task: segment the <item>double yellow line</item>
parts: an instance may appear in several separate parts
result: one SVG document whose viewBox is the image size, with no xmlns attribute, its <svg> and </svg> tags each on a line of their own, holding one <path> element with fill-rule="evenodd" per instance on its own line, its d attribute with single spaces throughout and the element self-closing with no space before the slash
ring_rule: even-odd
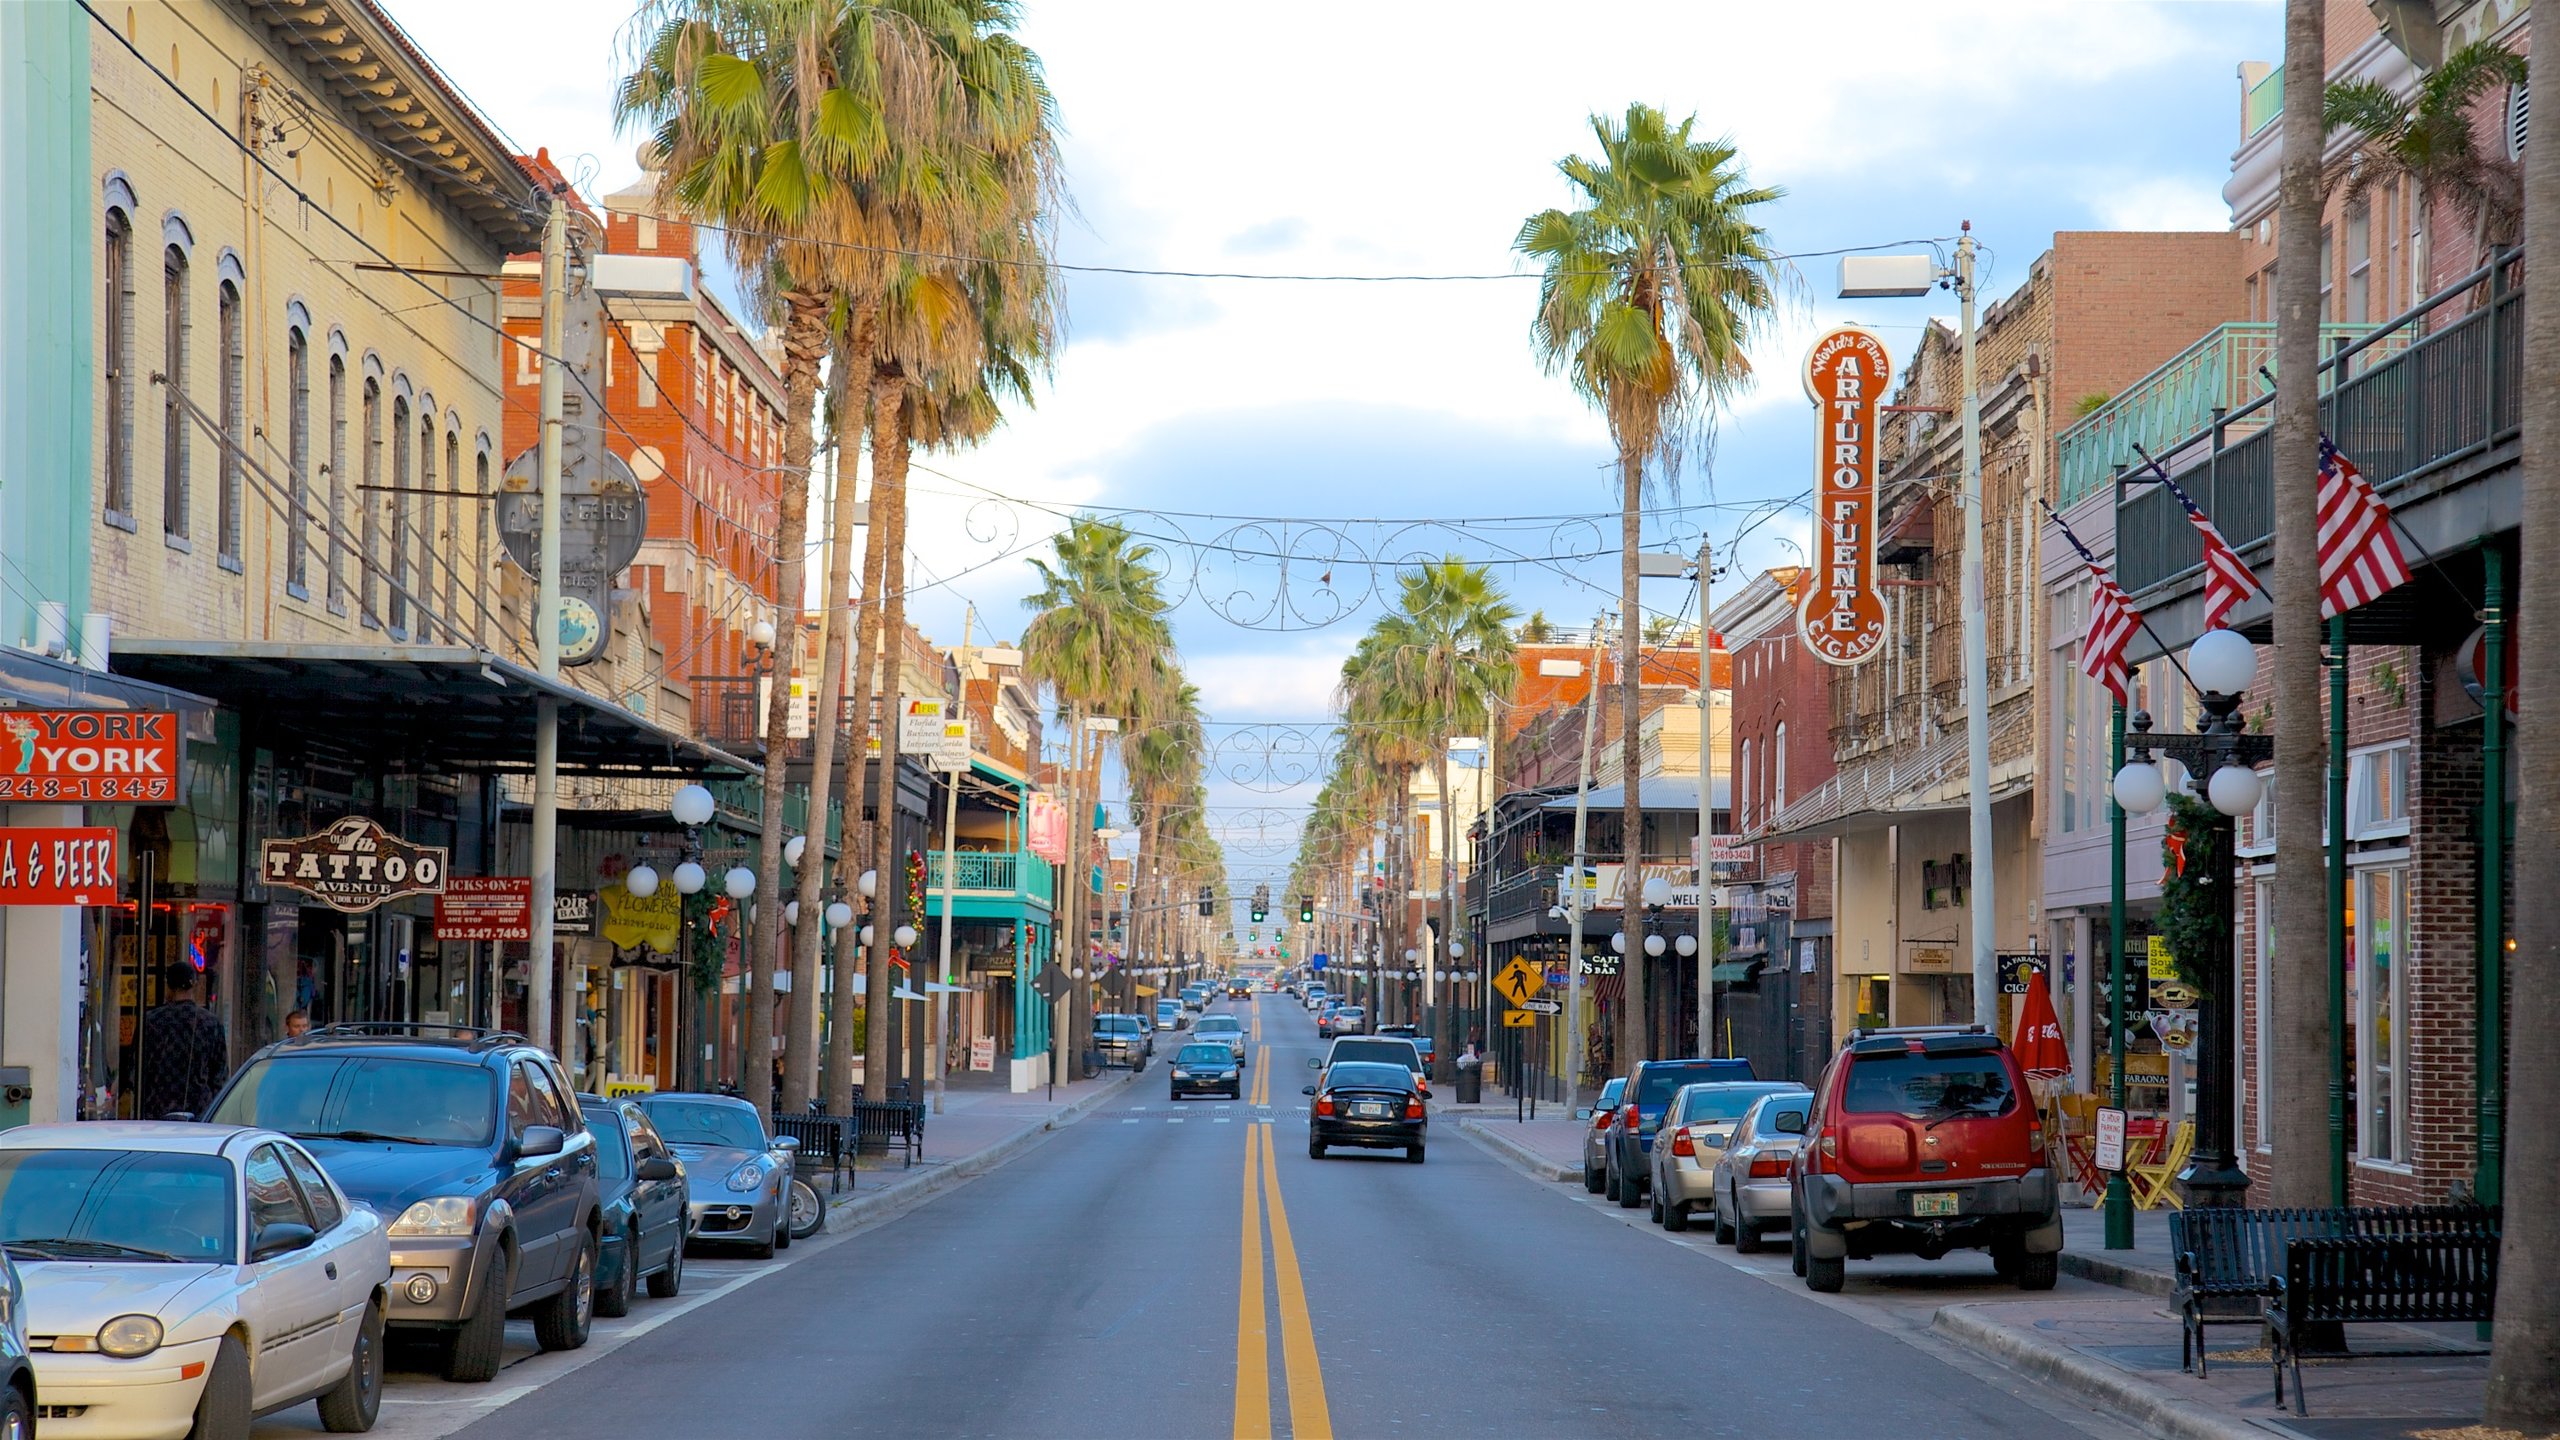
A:
<svg viewBox="0 0 2560 1440">
<path fill-rule="evenodd" d="M 1331 1440 L 1333 1432 L 1302 1279 L 1278 1179 L 1276 1153 L 1269 1123 L 1248 1124 L 1243 1183 L 1238 1329 L 1233 1425 L 1235 1440 L 1267 1440 L 1278 1432 L 1271 1406 L 1269 1324 L 1266 1302 L 1263 1209 L 1269 1211 L 1269 1257 L 1277 1295 L 1290 1429 L 1295 1440 Z M 1267 1072 L 1258 1049 L 1256 1069 Z"/>
<path fill-rule="evenodd" d="M 1253 1080 L 1248 1089 L 1248 1103 L 1255 1106 L 1265 1106 L 1269 1105 L 1270 1087 L 1269 1067 L 1265 1062 L 1267 1058 L 1267 1046 L 1256 1045 L 1254 1049 Z"/>
</svg>

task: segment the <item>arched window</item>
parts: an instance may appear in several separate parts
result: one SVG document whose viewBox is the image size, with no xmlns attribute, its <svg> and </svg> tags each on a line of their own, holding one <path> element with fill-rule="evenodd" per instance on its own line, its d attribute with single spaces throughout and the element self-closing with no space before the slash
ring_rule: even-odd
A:
<svg viewBox="0 0 2560 1440">
<path fill-rule="evenodd" d="M 182 539 L 189 535 L 189 494 L 190 424 L 183 400 L 189 390 L 188 355 L 191 348 L 191 321 L 189 317 L 189 264 L 186 252 L 173 243 L 164 249 L 164 425 L 163 523 L 165 535 Z"/>
<path fill-rule="evenodd" d="M 347 411 L 346 402 L 347 369 L 345 355 L 334 353 L 330 356 L 327 404 L 327 508 L 324 523 L 323 551 L 325 558 L 326 606 L 341 617 L 347 610 L 347 595 L 343 581 L 341 563 L 346 546 Z"/>
<path fill-rule="evenodd" d="M 439 544 L 439 551 L 444 570 L 444 591 L 443 612 L 446 637 L 449 641 L 459 640 L 460 633 L 455 622 L 459 612 L 461 559 L 459 492 L 463 483 L 458 427 L 453 417 L 448 416 L 448 427 L 444 436 L 446 482 L 448 490 L 444 506 L 445 522 Z"/>
<path fill-rule="evenodd" d="M 218 395 L 223 436 L 218 469 L 217 516 L 217 555 L 237 569 L 242 548 L 241 493 L 245 476 L 243 461 L 247 436 L 245 405 L 245 328 L 240 285 L 226 277 L 218 290 Z"/>
<path fill-rule="evenodd" d="M 1781 721 L 1775 728 L 1773 743 L 1774 800 L 1772 812 L 1773 816 L 1786 808 L 1788 798 L 1787 775 L 1787 725 Z"/>
<path fill-rule="evenodd" d="M 372 375 L 365 378 L 362 403 L 362 483 L 355 500 L 362 517 L 357 563 L 360 623 L 379 629 L 378 589 L 380 526 L 379 486 L 381 479 L 381 382 Z"/>
<path fill-rule="evenodd" d="M 408 589 L 409 577 L 409 490 L 411 486 L 410 405 L 405 395 L 394 398 L 391 415 L 391 492 L 384 498 L 388 508 L 389 575 L 387 587 L 388 627 L 393 631 L 406 633 L 409 621 Z"/>
<path fill-rule="evenodd" d="M 490 502 L 483 497 L 472 506 L 476 533 L 473 551 L 473 583 L 475 587 L 486 584 L 491 564 L 490 527 Z M 491 492 L 491 458 L 487 440 L 484 434 L 476 452 L 474 491 L 476 496 L 487 497 Z M 485 598 L 475 608 L 474 643 L 485 647 L 487 643 L 486 624 L 489 608 Z"/>
<path fill-rule="evenodd" d="M 1739 769 L 1734 787 L 1736 795 L 1737 830 L 1748 831 L 1751 827 L 1751 800 L 1753 789 L 1754 748 L 1752 740 L 1746 739 L 1742 743 Z"/>
<path fill-rule="evenodd" d="M 287 581 L 289 593 L 308 598 L 309 515 L 311 502 L 310 467 L 310 387 L 308 331 L 298 326 L 288 333 L 288 455 L 290 492 L 288 526 Z"/>
<path fill-rule="evenodd" d="M 128 521 L 133 508 L 134 310 L 135 295 L 132 268 L 132 223 L 128 211 L 111 207 L 105 215 L 104 302 L 103 328 L 104 372 L 105 510 Z"/>
</svg>

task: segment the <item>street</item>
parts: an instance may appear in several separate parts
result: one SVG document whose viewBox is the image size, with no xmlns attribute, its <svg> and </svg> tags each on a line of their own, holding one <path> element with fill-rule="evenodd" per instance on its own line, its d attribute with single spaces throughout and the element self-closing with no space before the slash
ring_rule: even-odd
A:
<svg viewBox="0 0 2560 1440">
<path fill-rule="evenodd" d="M 1530 1180 L 1444 1125 L 1421 1167 L 1390 1154 L 1306 1157 L 1303 1086 L 1320 1043 L 1297 1003 L 1267 994 L 1239 1004 L 1254 1037 L 1246 1101 L 1166 1101 L 1163 1056 L 1114 1100 L 1001 1169 L 874 1228 L 802 1243 L 779 1265 L 697 1259 L 685 1299 L 600 1325 L 587 1350 L 540 1356 L 524 1335 L 492 1386 L 454 1386 L 395 1370 L 379 1433 L 391 1436 L 545 1437 L 569 1433 L 1006 1436 L 1372 1435 L 1467 1432 L 1546 1435 L 1965 1436 L 2132 1434 L 1923 1335 L 1936 1305 L 2010 1296 L 1977 1256 L 1887 1268 L 1920 1282 L 1863 1274 L 1847 1296 L 1819 1302 L 1789 1276 L 1784 1256 L 1711 1252 L 1702 1233 L 1671 1237 L 1568 1187 Z M 308 1432 L 308 1408 L 262 1423 L 261 1437 Z"/>
</svg>

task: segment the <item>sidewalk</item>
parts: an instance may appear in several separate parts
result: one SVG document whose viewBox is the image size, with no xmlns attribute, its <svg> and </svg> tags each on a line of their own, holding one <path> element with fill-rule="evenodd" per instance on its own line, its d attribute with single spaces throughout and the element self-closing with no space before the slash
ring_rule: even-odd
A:
<svg viewBox="0 0 2560 1440">
<path fill-rule="evenodd" d="M 849 1187 L 832 1195 L 822 1172 L 808 1175 L 828 1204 L 826 1231 L 837 1232 L 876 1222 L 1004 1163 L 1032 1145 L 1043 1134 L 1081 1118 L 1125 1089 L 1136 1076 L 1125 1069 L 1057 1086 L 1052 1100 L 1046 1087 L 1021 1094 L 988 1090 L 947 1090 L 941 1114 L 927 1112 L 922 1159 L 908 1167 L 902 1153 L 860 1157 Z"/>
<path fill-rule="evenodd" d="M 1462 1106 L 1434 1101 L 1435 1114 L 1483 1141 L 1513 1163 L 1538 1178 L 1576 1183 L 1582 1179 L 1582 1141 L 1587 1122 L 1574 1120 L 1568 1110 L 1541 1102 L 1536 1120 L 1519 1120 L 1520 1111 L 1510 1100 L 1488 1098 L 1488 1104 Z"/>
</svg>

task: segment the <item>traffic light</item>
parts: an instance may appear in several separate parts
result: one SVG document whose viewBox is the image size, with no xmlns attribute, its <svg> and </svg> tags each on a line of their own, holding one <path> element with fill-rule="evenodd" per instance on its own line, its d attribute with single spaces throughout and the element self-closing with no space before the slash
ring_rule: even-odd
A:
<svg viewBox="0 0 2560 1440">
<path fill-rule="evenodd" d="M 1312 895 L 1302 895 L 1299 910 L 1299 917 L 1302 924 L 1313 924 L 1315 917 L 1315 909 Z"/>
<path fill-rule="evenodd" d="M 1213 886 L 1203 885 L 1199 889 L 1198 913 L 1201 918 L 1213 917 L 1214 911 Z"/>
</svg>

